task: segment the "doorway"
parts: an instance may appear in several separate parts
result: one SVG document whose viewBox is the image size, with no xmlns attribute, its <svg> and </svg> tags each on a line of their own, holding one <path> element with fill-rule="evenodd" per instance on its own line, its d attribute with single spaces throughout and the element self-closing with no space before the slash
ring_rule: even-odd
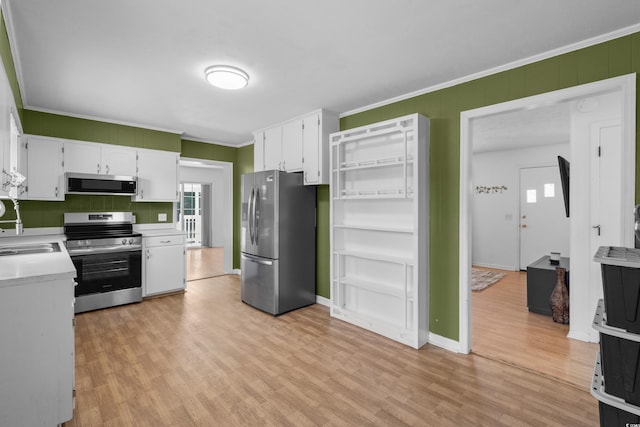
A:
<svg viewBox="0 0 640 427">
<path fill-rule="evenodd" d="M 187 280 L 192 280 L 232 273 L 233 243 L 233 206 L 232 202 L 233 192 L 232 186 L 233 182 L 232 176 L 233 164 L 228 162 L 181 158 L 180 163 L 181 193 L 180 203 L 175 204 L 176 228 L 184 231 L 188 241 L 187 262 Z"/>
<path fill-rule="evenodd" d="M 471 349 L 471 295 L 472 229 L 471 200 L 473 184 L 472 161 L 473 120 L 511 111 L 519 111 L 562 102 L 580 101 L 588 97 L 609 93 L 618 93 L 621 127 L 621 157 L 618 164 L 623 181 L 621 206 L 614 206 L 625 219 L 621 223 L 622 231 L 617 234 L 619 241 L 612 243 L 622 246 L 632 246 L 633 209 L 635 193 L 635 75 L 629 75 L 482 108 L 461 113 L 461 144 L 460 231 L 460 262 L 459 266 L 460 288 L 460 330 L 459 351 L 467 354 Z M 571 239 L 570 248 L 571 253 L 572 283 L 581 284 L 580 292 L 571 292 L 571 328 L 567 336 L 587 341 L 592 340 L 591 321 L 598 295 L 595 279 L 591 278 L 590 267 L 593 255 L 590 250 L 592 220 L 589 209 L 584 209 L 584 205 L 589 203 L 591 185 L 585 185 L 591 175 L 590 146 L 574 136 L 580 133 L 573 120 L 570 145 L 572 158 L 571 205 L 572 214 L 570 220 Z"/>
</svg>

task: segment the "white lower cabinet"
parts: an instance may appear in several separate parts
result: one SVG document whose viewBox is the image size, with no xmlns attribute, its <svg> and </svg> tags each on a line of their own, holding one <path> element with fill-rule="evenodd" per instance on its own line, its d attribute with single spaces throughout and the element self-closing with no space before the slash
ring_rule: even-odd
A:
<svg viewBox="0 0 640 427">
<path fill-rule="evenodd" d="M 428 323 L 429 291 L 428 279 L 429 175 L 429 120 L 425 117 L 415 114 L 396 119 L 335 133 L 330 136 L 331 148 L 330 218 L 331 272 L 331 315 L 418 349 L 428 341 Z"/>
<path fill-rule="evenodd" d="M 70 420 L 73 415 L 74 362 L 74 311 L 73 307 L 74 293 L 74 281 L 70 278 L 39 281 L 11 286 L 0 286 L 0 336 L 2 340 L 0 355 L 0 426 L 54 426 Z"/>
<path fill-rule="evenodd" d="M 143 296 L 152 296 L 170 292 L 180 291 L 186 289 L 186 254 L 185 237 L 181 234 L 168 234 L 166 235 L 143 236 L 143 253 L 144 257 L 143 268 Z"/>
</svg>

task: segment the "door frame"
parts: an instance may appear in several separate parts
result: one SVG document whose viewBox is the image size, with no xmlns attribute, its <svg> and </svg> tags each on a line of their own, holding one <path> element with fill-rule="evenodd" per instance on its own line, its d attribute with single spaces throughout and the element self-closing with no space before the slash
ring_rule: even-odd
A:
<svg viewBox="0 0 640 427">
<path fill-rule="evenodd" d="M 217 187 L 211 182 L 207 182 L 204 184 L 211 184 L 212 192 L 212 202 L 214 197 L 225 205 L 225 214 L 223 220 L 223 226 L 224 234 L 222 238 L 223 244 L 223 270 L 225 274 L 233 274 L 233 163 L 229 162 L 211 160 L 195 158 L 180 157 L 180 161 L 184 161 L 206 166 L 214 166 L 222 168 L 226 186 L 225 190 Z M 176 218 L 176 205 L 174 202 L 174 218 Z M 223 195 L 215 194 L 213 191 L 219 191 Z M 183 166 L 191 166 L 188 163 Z M 212 218 L 215 213 L 211 212 Z"/>
<path fill-rule="evenodd" d="M 471 124 L 473 119 L 509 112 L 523 110 L 605 93 L 620 91 L 622 96 L 621 107 L 622 144 L 625 162 L 622 166 L 624 182 L 630 184 L 623 189 L 623 199 L 628 206 L 623 206 L 623 212 L 629 212 L 630 219 L 625 224 L 625 237 L 628 236 L 629 242 L 626 246 L 633 246 L 633 209 L 635 201 L 635 141 L 636 73 L 626 75 L 519 99 L 466 111 L 460 112 L 460 179 L 459 200 L 460 204 L 459 229 L 459 334 L 458 351 L 465 354 L 471 351 L 471 273 L 472 251 L 472 162 L 472 129 Z M 576 214 L 571 217 L 572 230 Z M 573 140 L 571 140 L 571 151 L 575 149 Z M 583 338 L 574 334 L 573 338 Z"/>
</svg>

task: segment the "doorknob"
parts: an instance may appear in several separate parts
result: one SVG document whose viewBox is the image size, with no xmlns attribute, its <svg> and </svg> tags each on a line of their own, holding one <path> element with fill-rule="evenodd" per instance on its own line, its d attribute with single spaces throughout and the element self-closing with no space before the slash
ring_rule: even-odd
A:
<svg viewBox="0 0 640 427">
<path fill-rule="evenodd" d="M 522 224 L 521 227 L 522 228 L 527 228 L 527 225 L 526 224 Z"/>
<path fill-rule="evenodd" d="M 592 228 L 597 230 L 597 235 L 600 236 L 601 234 L 601 229 L 600 225 L 595 225 L 597 226 L 592 226 Z"/>
<path fill-rule="evenodd" d="M 522 219 L 526 219 L 526 215 L 522 215 Z"/>
</svg>

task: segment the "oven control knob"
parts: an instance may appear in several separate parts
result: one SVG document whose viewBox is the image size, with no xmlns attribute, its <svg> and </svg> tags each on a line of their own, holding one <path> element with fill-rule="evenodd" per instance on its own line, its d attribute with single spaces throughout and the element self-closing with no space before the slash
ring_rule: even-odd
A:
<svg viewBox="0 0 640 427">
<path fill-rule="evenodd" d="M 127 242 L 127 240 L 125 239 L 124 240 L 123 238 L 122 243 L 124 246 Z"/>
<path fill-rule="evenodd" d="M 128 241 L 129 244 L 133 244 L 133 240 L 131 237 Z"/>
</svg>

